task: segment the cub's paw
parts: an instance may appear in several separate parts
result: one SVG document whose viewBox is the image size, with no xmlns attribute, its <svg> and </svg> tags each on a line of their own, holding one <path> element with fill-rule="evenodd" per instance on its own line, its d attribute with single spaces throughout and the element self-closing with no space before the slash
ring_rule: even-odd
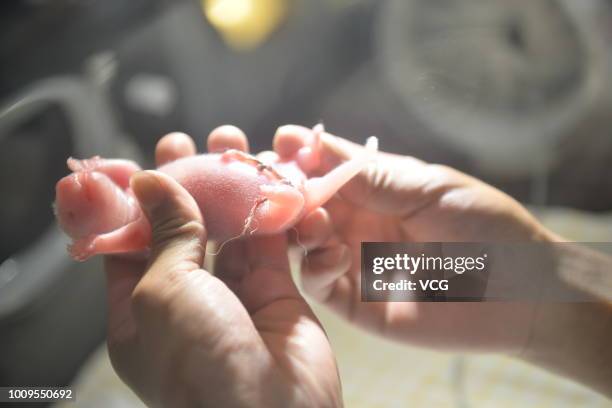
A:
<svg viewBox="0 0 612 408">
<path fill-rule="evenodd" d="M 104 164 L 104 160 L 99 156 L 93 156 L 92 158 L 86 159 L 81 160 L 71 157 L 67 159 L 67 165 L 70 170 L 74 172 L 80 172 L 93 171 L 98 169 Z"/>
<path fill-rule="evenodd" d="M 83 262 L 95 254 L 94 247 L 95 237 L 90 237 L 88 238 L 78 239 L 69 244 L 67 248 L 69 254 L 74 260 Z"/>
</svg>

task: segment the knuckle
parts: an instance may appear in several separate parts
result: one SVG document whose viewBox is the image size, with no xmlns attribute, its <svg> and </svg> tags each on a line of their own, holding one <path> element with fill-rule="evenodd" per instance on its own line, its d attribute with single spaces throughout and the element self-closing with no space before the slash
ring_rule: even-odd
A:
<svg viewBox="0 0 612 408">
<path fill-rule="evenodd" d="M 153 230 L 153 245 L 160 245 L 179 240 L 189 240 L 196 239 L 201 240 L 205 239 L 206 232 L 203 224 L 196 220 L 186 220 L 179 217 L 170 217 L 154 224 L 152 228 Z"/>
<path fill-rule="evenodd" d="M 457 170 L 447 165 L 441 164 L 427 164 L 427 170 L 429 173 L 429 179 L 434 183 L 440 186 L 449 187 L 454 186 L 458 184 L 462 184 L 467 182 L 467 178 L 464 174 Z"/>
<path fill-rule="evenodd" d="M 378 160 L 375 166 L 368 167 L 366 171 L 366 177 L 361 180 L 361 188 L 362 192 L 361 195 L 364 203 L 370 201 L 372 198 L 384 193 L 388 190 L 390 185 L 395 178 L 394 173 L 395 168 L 390 166 L 388 163 Z"/>
</svg>

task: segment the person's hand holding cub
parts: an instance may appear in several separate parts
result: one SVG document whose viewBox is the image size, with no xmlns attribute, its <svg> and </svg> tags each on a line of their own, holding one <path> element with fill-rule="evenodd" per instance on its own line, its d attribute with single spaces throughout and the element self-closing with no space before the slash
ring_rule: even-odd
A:
<svg viewBox="0 0 612 408">
<path fill-rule="evenodd" d="M 192 197 L 173 179 L 159 172 L 148 171 L 134 174 L 131 185 L 153 228 L 153 241 L 149 262 L 110 256 L 106 258 L 109 312 L 108 345 L 112 363 L 121 378 L 150 406 L 184 407 L 202 406 L 219 407 L 336 407 L 342 405 L 340 386 L 334 357 L 324 331 L 309 307 L 297 290 L 290 275 L 285 236 L 262 237 L 228 245 L 217 259 L 215 277 L 203 269 L 206 241 L 206 222 Z M 179 145 L 160 145 L 162 150 L 157 152 L 158 161 L 180 155 L 181 150 L 194 149 L 192 141 Z M 228 140 L 208 141 L 234 146 L 236 141 Z"/>
</svg>

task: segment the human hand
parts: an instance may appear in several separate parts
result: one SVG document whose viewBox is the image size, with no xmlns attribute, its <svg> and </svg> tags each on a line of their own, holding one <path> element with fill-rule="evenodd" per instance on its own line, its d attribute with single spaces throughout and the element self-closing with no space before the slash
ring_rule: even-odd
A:
<svg viewBox="0 0 612 408">
<path fill-rule="evenodd" d="M 612 338 L 612 310 L 609 303 L 599 301 L 585 302 L 463 302 L 457 303 L 361 302 L 360 255 L 362 241 L 445 242 L 558 242 L 563 240 L 544 228 L 526 209 L 509 196 L 478 180 L 445 166 L 428 164 L 415 158 L 379 152 L 373 164 L 350 182 L 325 207 L 310 214 L 296 227 L 299 243 L 309 251 L 302 264 L 302 280 L 305 291 L 350 321 L 384 337 L 429 347 L 510 353 L 541 367 L 581 382 L 609 396 L 612 392 L 610 381 L 612 356 L 609 345 Z M 322 137 L 321 166 L 315 171 L 323 173 L 355 154 L 363 147 L 325 133 Z M 309 138 L 310 129 L 294 126 L 286 126 L 279 129 L 275 137 L 275 151 L 290 153 Z M 559 255 L 587 265 L 592 265 L 594 256 L 558 247 Z M 598 271 L 610 273 L 611 264 L 603 262 Z M 565 281 L 547 283 L 558 288 L 565 286 Z M 561 271 L 557 270 L 547 275 L 553 279 Z M 579 289 L 564 287 L 568 293 Z"/>
<path fill-rule="evenodd" d="M 361 302 L 360 279 L 360 250 L 362 241 L 443 242 L 484 242 L 554 240 L 553 235 L 546 230 L 515 200 L 486 184 L 446 166 L 428 164 L 415 158 L 380 152 L 369 168 L 351 181 L 325 207 L 308 215 L 297 227 L 299 242 L 309 250 L 302 266 L 303 287 L 308 294 L 327 305 L 353 323 L 389 338 L 434 347 L 457 349 L 492 350 L 509 352 L 520 351 L 526 343 L 535 311 L 532 304 L 498 303 L 431 303 L 387 302 L 371 303 Z M 363 147 L 325 133 L 322 137 L 321 164 L 315 173 L 324 173 L 349 157 L 359 153 Z M 302 146 L 309 136 L 310 129 L 296 126 L 284 126 L 279 129 L 275 137 L 275 150 L 289 154 Z"/>
<path fill-rule="evenodd" d="M 257 237 L 247 242 L 237 241 L 226 245 L 217 260 L 215 277 L 202 268 L 206 244 L 205 223 L 192 197 L 172 179 L 159 172 L 149 171 L 136 173 L 131 180 L 131 186 L 153 228 L 153 241 L 149 261 L 108 256 L 105 261 L 108 284 L 108 346 L 112 363 L 119 376 L 150 406 L 230 406 L 267 407 L 308 406 L 333 407 L 342 405 L 340 386 L 334 357 L 323 329 L 296 288 L 289 274 L 286 236 Z M 158 145 L 157 164 L 195 152 L 192 140 L 175 136 Z M 224 135 L 208 142 L 246 149 L 246 142 L 240 134 Z"/>
</svg>

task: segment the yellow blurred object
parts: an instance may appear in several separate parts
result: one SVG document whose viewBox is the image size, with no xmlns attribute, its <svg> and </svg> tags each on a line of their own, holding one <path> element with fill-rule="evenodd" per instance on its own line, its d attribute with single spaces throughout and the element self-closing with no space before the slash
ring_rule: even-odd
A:
<svg viewBox="0 0 612 408">
<path fill-rule="evenodd" d="M 201 0 L 203 11 L 206 18 L 221 35 L 228 46 L 237 50 L 248 50 L 256 48 L 266 40 L 278 27 L 284 20 L 287 14 L 287 0 Z"/>
</svg>

